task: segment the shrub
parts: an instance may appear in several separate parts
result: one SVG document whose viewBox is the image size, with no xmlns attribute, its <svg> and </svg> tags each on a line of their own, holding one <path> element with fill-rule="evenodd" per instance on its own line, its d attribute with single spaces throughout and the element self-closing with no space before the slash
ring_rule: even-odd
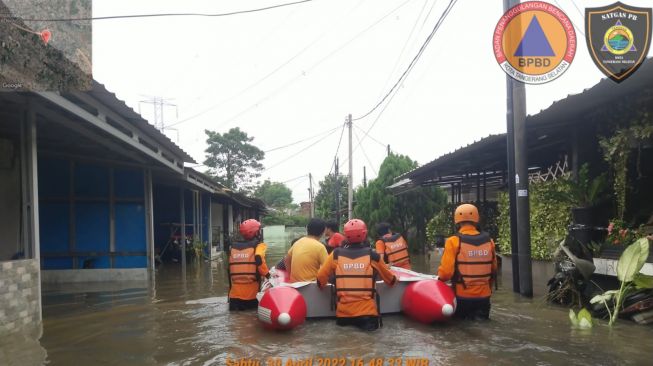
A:
<svg viewBox="0 0 653 366">
<path fill-rule="evenodd" d="M 530 185 L 529 195 L 530 201 L 531 247 L 531 255 L 532 259 L 550 260 L 558 243 L 566 236 L 568 227 L 571 222 L 571 209 L 573 205 L 569 200 L 559 200 L 561 196 L 570 195 L 569 189 L 570 185 L 565 181 L 566 178 L 561 178 L 556 181 L 544 182 Z M 499 211 L 498 226 L 499 230 L 498 243 L 499 248 L 502 253 L 511 253 L 509 205 L 508 192 L 502 192 L 499 196 Z"/>
</svg>

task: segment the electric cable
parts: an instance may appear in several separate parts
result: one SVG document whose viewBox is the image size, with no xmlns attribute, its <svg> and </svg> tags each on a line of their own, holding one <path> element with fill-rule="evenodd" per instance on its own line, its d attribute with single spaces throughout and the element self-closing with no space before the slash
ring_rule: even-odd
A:
<svg viewBox="0 0 653 366">
<path fill-rule="evenodd" d="M 346 121 L 342 126 L 342 128 L 338 144 L 336 150 L 329 173 L 326 175 L 330 175 L 333 170 L 335 166 L 335 164 L 339 151 L 344 133 L 344 132 L 346 125 Z"/>
<path fill-rule="evenodd" d="M 272 98 L 283 90 L 297 81 L 308 73 L 339 52 L 374 27 L 401 8 L 403 7 L 412 0 L 405 0 L 405 1 L 393 9 L 345 42 L 331 52 L 303 71 L 276 89 L 272 91 L 267 95 L 255 102 L 253 104 L 228 118 L 219 122 L 214 128 L 219 128 L 252 110 L 258 107 L 260 103 L 264 102 Z"/>
<path fill-rule="evenodd" d="M 341 126 L 339 124 L 338 126 L 311 136 L 291 143 L 281 146 L 276 147 L 268 150 L 265 150 L 264 153 L 267 153 L 290 147 L 303 142 L 313 139 L 325 134 L 332 132 L 336 130 Z"/>
<path fill-rule="evenodd" d="M 295 157 L 300 155 L 303 152 L 313 147 L 317 146 L 320 142 L 324 141 L 324 138 L 316 143 L 308 145 L 295 153 L 274 164 L 271 166 L 264 169 L 261 173 L 267 172 L 268 171 L 290 160 Z M 333 135 L 337 130 L 333 130 L 333 131 L 329 133 L 326 137 Z"/>
<path fill-rule="evenodd" d="M 585 37 L 585 35 L 584 31 L 579 28 L 571 18 L 571 17 L 568 16 L 573 26 L 576 30 L 576 31 L 582 35 L 582 37 Z M 560 3 L 556 0 L 554 0 L 554 1 L 559 9 L 562 9 L 562 7 Z M 584 18 L 584 14 L 580 13 L 580 9 L 577 8 L 573 1 L 572 2 L 583 18 Z"/>
<path fill-rule="evenodd" d="M 367 154 L 357 133 L 354 130 L 354 134 L 356 138 L 359 143 L 359 145 L 361 148 L 361 150 L 367 161 L 370 165 L 370 167 L 373 171 L 376 177 L 377 175 L 378 177 L 378 173 L 374 165 L 371 161 L 371 160 Z"/>
<path fill-rule="evenodd" d="M 428 45 L 450 12 L 457 2 L 457 0 L 450 0 L 450 1 L 437 22 L 432 31 L 426 39 L 415 56 L 393 86 L 375 106 L 366 113 L 359 117 L 354 118 L 353 120 L 360 120 L 365 118 L 371 114 L 382 105 L 399 86 L 407 76 L 421 56 Z"/>
<path fill-rule="evenodd" d="M 275 9 L 315 1 L 313 0 L 301 0 L 298 1 L 280 4 L 259 8 L 235 11 L 224 13 L 171 13 L 149 14 L 118 15 L 94 17 L 66 18 L 21 18 L 22 21 L 58 22 L 85 21 L 107 20 L 116 19 L 144 18 L 163 17 L 180 17 L 184 16 L 201 17 L 223 17 L 227 16 L 252 13 Z M 0 19 L 6 19 L 12 17 L 6 16 L 0 16 Z"/>
<path fill-rule="evenodd" d="M 384 148 L 387 148 L 388 144 L 385 144 L 380 141 L 372 136 L 371 134 L 366 135 L 375 142 L 377 143 Z M 355 124 L 353 126 L 358 129 L 362 132 L 364 133 L 366 131 L 362 129 L 362 128 Z"/>
<path fill-rule="evenodd" d="M 418 23 L 418 22 L 422 15 L 427 4 L 428 0 L 424 0 L 424 2 L 419 14 L 414 23 L 410 31 L 408 36 L 405 41 L 400 53 L 397 57 L 395 62 L 385 82 L 384 82 L 382 90 L 386 89 L 387 85 L 390 81 L 392 76 L 398 65 L 414 32 Z"/>
</svg>

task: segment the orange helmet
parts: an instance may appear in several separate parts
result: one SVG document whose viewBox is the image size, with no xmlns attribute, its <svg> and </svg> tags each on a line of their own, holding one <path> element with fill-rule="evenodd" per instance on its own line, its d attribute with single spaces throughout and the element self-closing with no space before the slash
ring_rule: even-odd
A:
<svg viewBox="0 0 653 366">
<path fill-rule="evenodd" d="M 249 219 L 242 222 L 239 228 L 239 230 L 244 239 L 248 240 L 254 238 L 258 233 L 261 227 L 261 223 L 254 219 Z"/>
<path fill-rule="evenodd" d="M 344 224 L 344 234 L 348 241 L 350 243 L 354 244 L 363 242 L 367 238 L 368 230 L 365 222 L 359 219 L 353 219 Z"/>
<path fill-rule="evenodd" d="M 454 222 L 457 224 L 463 222 L 468 222 L 479 223 L 480 219 L 479 213 L 477 207 L 471 204 L 462 204 L 456 208 L 454 215 Z"/>
</svg>

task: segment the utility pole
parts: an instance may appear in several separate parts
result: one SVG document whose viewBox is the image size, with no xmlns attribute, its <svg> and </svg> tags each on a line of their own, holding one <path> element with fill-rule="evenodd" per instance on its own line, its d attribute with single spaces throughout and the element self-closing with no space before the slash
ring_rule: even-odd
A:
<svg viewBox="0 0 653 366">
<path fill-rule="evenodd" d="M 348 218 L 350 221 L 353 217 L 353 157 L 352 152 L 353 154 L 352 139 L 352 116 L 353 115 L 349 114 L 347 120 L 349 136 L 349 166 L 348 189 Z"/>
<path fill-rule="evenodd" d="M 312 218 L 315 216 L 314 201 L 313 186 L 312 175 L 313 174 L 309 173 L 309 192 L 310 212 L 310 217 Z"/>
<path fill-rule="evenodd" d="M 335 190 L 334 194 L 335 198 L 335 220 L 339 226 L 340 224 L 340 197 L 339 192 L 340 194 L 339 179 L 339 162 L 338 158 L 336 158 L 335 165 L 335 181 L 334 186 Z"/>
<path fill-rule="evenodd" d="M 387 146 L 387 156 L 390 156 L 391 152 L 391 149 L 389 143 Z"/>
<path fill-rule="evenodd" d="M 511 229 L 513 272 L 513 279 L 517 273 L 519 278 L 513 281 L 513 290 L 524 296 L 533 297 L 532 285 L 532 269 L 530 243 L 530 212 L 528 192 L 529 179 L 528 175 L 526 123 L 526 104 L 525 87 L 523 83 L 506 76 L 507 80 L 507 91 L 508 157 L 510 189 Z M 504 12 L 519 4 L 521 0 L 504 0 Z M 522 30 L 521 25 L 517 24 L 513 29 Z M 513 21 L 520 22 L 520 18 L 516 17 Z M 510 172 L 511 164 L 514 171 Z M 517 283 L 519 288 L 514 288 Z M 514 263 L 517 257 L 517 264 Z M 515 247 L 515 238 L 517 243 Z"/>
<path fill-rule="evenodd" d="M 365 165 L 363 168 L 363 184 L 364 188 L 367 188 L 366 170 L 366 169 Z"/>
</svg>

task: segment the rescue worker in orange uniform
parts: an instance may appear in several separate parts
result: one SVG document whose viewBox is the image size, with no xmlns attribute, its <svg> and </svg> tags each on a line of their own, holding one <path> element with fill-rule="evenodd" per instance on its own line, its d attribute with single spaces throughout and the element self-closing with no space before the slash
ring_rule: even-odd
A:
<svg viewBox="0 0 653 366">
<path fill-rule="evenodd" d="M 259 301 L 255 298 L 259 290 L 262 277 L 269 277 L 269 273 L 265 258 L 267 246 L 261 239 L 261 224 L 257 220 L 249 219 L 241 223 L 239 230 L 244 240 L 242 241 L 233 243 L 229 251 L 229 267 L 228 272 L 230 284 L 229 299 L 229 310 L 239 310 L 256 309 Z"/>
<path fill-rule="evenodd" d="M 337 231 L 339 230 L 337 221 L 326 221 L 326 229 L 324 234 L 326 239 L 327 249 L 328 253 L 330 253 L 337 247 L 341 246 L 341 244 L 345 239 L 345 237 Z"/>
<path fill-rule="evenodd" d="M 336 324 L 340 326 L 353 325 L 361 329 L 370 331 L 378 329 L 380 323 L 379 298 L 375 288 L 376 279 L 380 277 L 386 284 L 393 285 L 397 280 L 394 275 L 381 260 L 380 255 L 373 251 L 366 239 L 368 231 L 365 223 L 358 219 L 352 219 L 344 225 L 344 234 L 348 244 L 334 249 L 318 272 L 317 280 L 320 288 L 324 288 L 331 277 L 335 275 L 335 290 L 337 299 L 336 316 Z"/>
<path fill-rule="evenodd" d="M 492 294 L 492 284 L 496 282 L 497 262 L 494 242 L 486 232 L 480 232 L 478 227 L 480 219 L 478 209 L 472 204 L 462 204 L 456 208 L 454 215 L 454 221 L 459 231 L 446 240 L 444 251 L 438 271 L 439 279 L 443 281 L 451 280 L 457 302 L 455 317 L 465 319 L 489 319 L 490 307 L 490 298 Z"/>
<path fill-rule="evenodd" d="M 377 226 L 377 231 L 378 239 L 375 244 L 376 252 L 382 256 L 384 262 L 394 266 L 403 268 L 411 271 L 410 259 L 408 249 L 408 245 L 404 238 L 398 233 L 392 233 L 390 225 L 387 223 L 379 223 Z"/>
</svg>

